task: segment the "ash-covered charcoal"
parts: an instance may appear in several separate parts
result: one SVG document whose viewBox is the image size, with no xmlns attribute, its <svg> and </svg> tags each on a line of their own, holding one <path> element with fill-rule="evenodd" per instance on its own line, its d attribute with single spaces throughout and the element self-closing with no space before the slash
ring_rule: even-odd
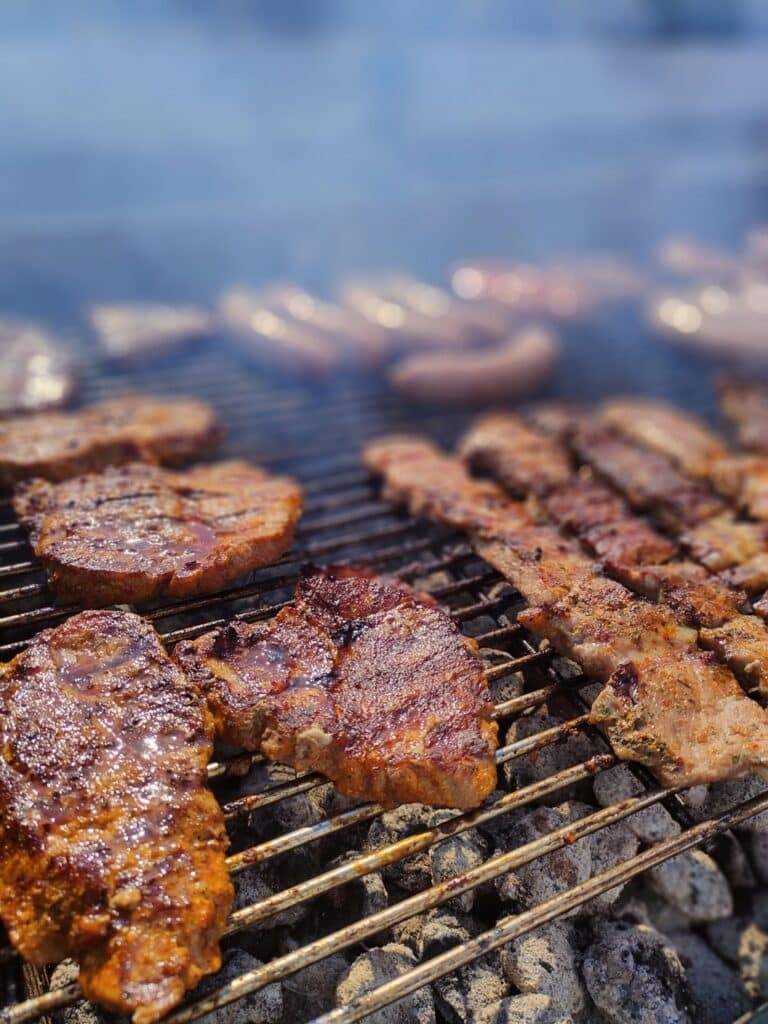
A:
<svg viewBox="0 0 768 1024">
<path fill-rule="evenodd" d="M 96 1005 L 82 1001 L 54 1012 L 52 1016 L 53 1024 L 106 1024 L 107 1018 Z M 51 991 L 61 988 L 78 981 L 79 973 L 79 966 L 75 961 L 68 959 L 59 963 L 52 972 L 48 986 Z"/>
<path fill-rule="evenodd" d="M 457 913 L 443 907 L 438 907 L 426 915 L 421 934 L 421 947 L 420 958 L 428 959 L 464 942 L 477 935 L 481 930 L 479 923 L 472 915 Z"/>
<path fill-rule="evenodd" d="M 738 969 L 744 988 L 751 997 L 768 998 L 768 934 L 759 923 L 746 916 L 737 916 L 708 924 L 706 936 L 718 954 Z"/>
<path fill-rule="evenodd" d="M 432 882 L 438 884 L 448 879 L 464 873 L 481 864 L 488 858 L 488 844 L 475 829 L 451 837 L 433 846 L 429 851 Z M 474 888 L 449 900 L 446 906 L 457 911 L 470 912 L 474 906 L 479 890 Z"/>
<path fill-rule="evenodd" d="M 472 1024 L 575 1024 L 574 1019 L 571 1015 L 562 1013 L 553 1003 L 549 996 L 538 994 L 525 994 L 507 997 L 496 1004 L 484 1008 Z"/>
<path fill-rule="evenodd" d="M 250 868 L 234 877 L 235 897 L 233 907 L 236 910 L 262 902 L 284 887 L 279 881 L 272 869 L 265 865 Z M 265 931 L 280 927 L 293 927 L 308 915 L 308 905 L 303 902 L 248 927 L 252 931 Z"/>
<path fill-rule="evenodd" d="M 357 877 L 342 887 L 333 889 L 320 899 L 318 907 L 321 917 L 326 917 L 332 921 L 335 928 L 341 927 L 358 920 L 365 919 L 388 907 L 388 894 L 382 878 L 378 872 Z M 327 863 L 328 871 L 359 858 L 362 854 L 356 850 L 351 850 Z"/>
<path fill-rule="evenodd" d="M 199 1018 L 200 1024 L 279 1024 L 283 1019 L 284 1006 L 281 985 L 273 982 L 265 987 Z M 242 950 L 236 949 L 228 952 L 221 970 L 217 974 L 206 977 L 193 994 L 198 998 L 211 994 L 228 982 L 232 981 L 244 974 L 263 966 L 261 961 Z"/>
<path fill-rule="evenodd" d="M 518 939 L 501 949 L 501 963 L 504 976 L 520 993 L 539 993 L 550 997 L 554 1007 L 562 1012 L 575 1015 L 581 1012 L 587 1001 L 585 989 L 577 968 L 574 934 L 568 922 L 555 920 Z"/>
<path fill-rule="evenodd" d="M 496 1005 L 508 994 L 508 987 L 502 974 L 499 953 L 491 953 L 435 981 L 433 985 L 434 997 L 439 1019 L 446 1024 L 473 1024 L 483 1017 L 487 1009 Z"/>
<path fill-rule="evenodd" d="M 500 627 L 493 618 L 487 615 L 478 615 L 477 617 L 468 620 L 462 624 L 462 631 L 466 636 L 476 637 L 496 630 Z M 502 617 L 500 615 L 500 622 Z"/>
<path fill-rule="evenodd" d="M 637 838 L 623 820 L 603 828 L 598 832 L 584 838 L 582 842 L 589 845 L 592 859 L 591 874 L 596 875 L 630 859 L 637 851 L 639 844 Z M 623 883 L 595 897 L 582 908 L 581 913 L 595 913 L 606 912 L 618 899 L 624 888 Z M 565 802 L 559 808 L 572 822 L 593 813 L 594 809 L 591 805 L 574 802 Z"/>
<path fill-rule="evenodd" d="M 302 1021 L 307 1021 L 333 1009 L 336 1004 L 336 989 L 339 981 L 349 968 L 349 962 L 343 954 L 337 953 L 313 964 L 285 978 L 282 983 L 284 1007 L 284 1024 L 297 1024 Z M 286 942 L 284 952 L 291 952 L 300 947 L 300 943 L 290 939 Z"/>
<path fill-rule="evenodd" d="M 593 791 L 596 799 L 600 806 L 606 807 L 620 801 L 643 793 L 643 786 L 627 765 L 618 765 L 597 775 L 593 781 Z M 658 803 L 633 814 L 626 819 L 626 824 L 642 843 L 652 844 L 661 840 L 678 834 L 681 830 L 679 825 L 668 811 Z"/>
<path fill-rule="evenodd" d="M 687 929 L 691 926 L 691 921 L 688 916 L 671 904 L 652 887 L 650 882 L 645 875 L 641 883 L 642 900 L 645 910 L 645 917 L 637 923 L 648 924 L 664 934 Z"/>
<path fill-rule="evenodd" d="M 727 880 L 715 861 L 703 851 L 694 849 L 680 854 L 648 870 L 648 878 L 651 884 L 661 896 L 695 923 L 702 923 L 730 916 L 733 912 L 733 897 Z"/>
<path fill-rule="evenodd" d="M 503 875 L 495 881 L 497 891 L 501 899 L 519 909 L 526 909 L 537 905 L 587 880 L 592 874 L 591 845 L 585 841 L 578 841 L 535 860 Z M 539 807 L 532 810 L 526 809 L 508 816 L 510 832 L 515 838 L 514 846 L 521 846 L 534 841 L 572 821 L 567 809 Z M 569 916 L 579 913 L 578 908 L 570 912 Z"/>
<path fill-rule="evenodd" d="M 451 816 L 448 812 L 435 811 L 431 808 L 421 804 L 405 804 L 395 809 L 386 812 L 372 822 L 365 845 L 366 852 L 371 852 L 428 829 Z M 431 860 L 429 850 L 385 867 L 383 871 L 385 881 L 393 883 L 406 892 L 415 893 L 431 885 Z"/>
<path fill-rule="evenodd" d="M 697 1024 L 731 1024 L 737 1016 L 746 1012 L 751 1008 L 751 999 L 743 987 L 738 974 L 716 955 L 702 938 L 690 931 L 677 931 L 666 935 L 677 953 L 686 972 L 686 980 L 690 988 L 694 1004 L 693 1017 Z"/>
<path fill-rule="evenodd" d="M 593 941 L 584 954 L 582 972 L 587 989 L 596 1006 L 610 1024 L 694 1024 L 693 1002 L 683 967 L 676 952 L 664 935 L 647 926 L 605 921 L 597 924 Z"/>
<path fill-rule="evenodd" d="M 360 955 L 339 982 L 336 991 L 337 1004 L 342 1005 L 387 982 L 399 977 L 416 966 L 417 961 L 412 951 L 405 946 L 392 943 L 379 948 L 373 949 Z M 392 1005 L 380 1009 L 366 1018 L 367 1024 L 437 1024 L 432 990 L 426 986 L 407 996 Z"/>
<path fill-rule="evenodd" d="M 564 739 L 529 754 L 514 758 L 503 765 L 503 773 L 511 789 L 520 789 L 530 784 L 552 776 L 593 756 L 599 752 L 597 746 L 583 732 L 575 732 Z M 506 744 L 511 744 L 562 724 L 563 720 L 557 717 L 540 713 L 533 713 L 519 718 L 512 722 L 506 736 Z M 569 797 L 573 798 L 589 795 L 588 783 L 558 790 L 541 801 L 555 805 Z"/>
<path fill-rule="evenodd" d="M 525 692 L 525 678 L 519 671 L 489 679 L 488 684 L 494 703 L 498 704 L 518 697 Z M 484 658 L 482 649 L 479 653 L 485 664 L 492 665 Z M 498 665 L 498 659 L 492 663 Z"/>
</svg>

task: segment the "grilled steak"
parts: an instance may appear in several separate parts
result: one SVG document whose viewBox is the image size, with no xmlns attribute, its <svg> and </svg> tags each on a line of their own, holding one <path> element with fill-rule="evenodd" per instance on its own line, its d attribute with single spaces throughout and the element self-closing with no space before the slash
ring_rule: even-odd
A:
<svg viewBox="0 0 768 1024">
<path fill-rule="evenodd" d="M 134 614 L 90 610 L 36 636 L 28 649 L 0 669 L 0 909 L 0 915 L 13 943 L 30 962 L 42 964 L 71 956 L 80 962 L 80 982 L 87 997 L 142 1024 L 156 1021 L 207 973 L 220 967 L 219 941 L 233 896 L 224 858 L 227 842 L 221 811 L 206 786 L 206 766 L 212 750 L 212 724 L 191 684 L 165 654 L 152 628 Z"/>
<path fill-rule="evenodd" d="M 567 453 L 558 442 L 539 432 L 530 430 L 519 417 L 506 413 L 492 413 L 476 420 L 461 442 L 459 452 L 472 467 L 489 472 L 511 492 L 520 495 L 547 493 L 556 485 L 570 480 L 573 470 Z"/>
<path fill-rule="evenodd" d="M 714 663 L 712 654 L 696 649 L 696 632 L 678 623 L 671 609 L 645 601 L 601 573 L 598 565 L 552 527 L 534 522 L 520 503 L 495 503 L 492 521 L 484 507 L 473 526 L 470 499 L 478 483 L 425 442 L 419 451 L 412 440 L 407 475 L 398 466 L 403 440 L 395 439 L 390 448 L 384 439 L 365 451 L 366 462 L 384 475 L 389 493 L 432 517 L 470 531 L 478 554 L 500 571 L 532 606 L 517 619 L 606 685 L 592 705 L 591 720 L 604 731 L 619 757 L 640 761 L 652 769 L 665 785 L 692 784 L 745 774 L 768 765 L 768 714 L 745 694 L 728 668 Z M 419 480 L 430 480 L 428 502 Z"/>
<path fill-rule="evenodd" d="M 624 398 L 608 401 L 602 409 L 601 418 L 606 425 L 641 445 L 669 458 L 691 476 L 708 478 L 715 463 L 727 455 L 727 449 L 723 441 L 702 422 L 692 415 L 682 412 L 663 402 L 640 398 Z"/>
<path fill-rule="evenodd" d="M 82 473 L 97 471 L 107 466 L 138 460 L 154 463 L 176 464 L 212 448 L 218 439 L 219 431 L 214 413 L 209 406 L 197 400 L 132 396 L 123 396 L 77 412 L 44 414 L 0 420 L 0 485 L 8 485 L 37 476 L 52 480 L 63 480 Z"/>
<path fill-rule="evenodd" d="M 238 622 L 176 647 L 174 658 L 207 695 L 220 738 L 304 770 L 316 770 L 330 777 L 343 794 L 391 804 L 414 802 L 469 808 L 481 802 L 496 786 L 495 750 L 498 730 L 491 720 L 492 703 L 473 642 L 463 638 L 448 615 L 429 597 L 392 578 L 378 577 L 364 569 L 310 570 L 298 583 L 294 606 L 282 610 L 270 623 L 251 625 Z"/>
<path fill-rule="evenodd" d="M 4 317 L 0 319 L 0 415 L 36 411 L 65 404 L 71 396 L 75 388 L 77 374 L 74 362 L 62 345 L 37 325 Z"/>
<path fill-rule="evenodd" d="M 301 489 L 290 478 L 274 477 L 243 462 L 231 461 L 176 471 L 137 462 L 55 484 L 37 479 L 18 486 L 12 503 L 20 522 L 29 531 L 31 543 L 47 574 L 51 588 L 64 600 L 92 606 L 116 603 L 138 603 L 162 597 L 179 597 L 216 591 L 246 573 L 275 561 L 289 547 L 301 509 Z"/>
<path fill-rule="evenodd" d="M 213 327 L 213 319 L 209 313 L 199 307 L 143 304 L 114 304 L 97 306 L 90 311 L 90 320 L 103 351 L 109 358 L 119 361 L 137 360 L 161 354 L 187 343 L 201 339 L 210 333 Z"/>
<path fill-rule="evenodd" d="M 723 414 L 734 427 L 741 445 L 749 450 L 757 453 L 768 454 L 768 384 L 762 381 L 742 378 L 726 378 L 720 384 L 720 403 Z"/>
<path fill-rule="evenodd" d="M 723 495 L 730 498 L 752 518 L 763 521 L 768 520 L 768 456 L 736 454 L 720 459 L 712 468 L 710 477 L 715 488 Z"/>
</svg>

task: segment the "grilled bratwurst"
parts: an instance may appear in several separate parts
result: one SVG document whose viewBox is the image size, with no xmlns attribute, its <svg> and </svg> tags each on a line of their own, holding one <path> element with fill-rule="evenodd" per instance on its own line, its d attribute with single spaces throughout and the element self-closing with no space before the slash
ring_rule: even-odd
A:
<svg viewBox="0 0 768 1024">
<path fill-rule="evenodd" d="M 63 600 L 94 606 L 116 603 L 138 603 L 162 597 L 180 597 L 217 591 L 251 570 L 274 562 L 290 545 L 301 510 L 301 490 L 292 479 L 272 476 L 243 462 L 230 461 L 178 471 L 137 463 L 55 484 L 39 479 L 18 486 L 13 502 L 18 519 L 29 532 L 31 542 L 48 575 L 50 586 Z"/>
</svg>

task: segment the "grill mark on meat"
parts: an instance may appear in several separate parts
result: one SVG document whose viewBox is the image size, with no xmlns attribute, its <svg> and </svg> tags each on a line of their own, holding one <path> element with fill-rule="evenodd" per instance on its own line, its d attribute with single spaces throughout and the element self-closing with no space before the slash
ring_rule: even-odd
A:
<svg viewBox="0 0 768 1024">
<path fill-rule="evenodd" d="M 220 968 L 219 942 L 233 895 L 225 860 L 227 842 L 222 813 L 207 787 L 206 768 L 212 752 L 212 721 L 191 684 L 165 654 L 152 627 L 137 616 L 122 612 L 88 611 L 36 636 L 25 651 L 0 669 L 0 915 L 14 944 L 31 963 L 42 964 L 71 956 L 80 962 L 80 982 L 86 996 L 115 1012 L 132 1014 L 136 1024 L 152 1024 L 173 1006 L 205 975 Z"/>
<path fill-rule="evenodd" d="M 679 624 L 670 610 L 637 597 L 618 583 L 603 576 L 598 565 L 552 527 L 534 522 L 522 504 L 510 501 L 504 506 L 496 491 L 492 518 L 482 506 L 473 524 L 467 496 L 474 494 L 477 483 L 427 441 L 382 439 L 366 448 L 363 456 L 370 468 L 384 476 L 387 492 L 420 513 L 468 530 L 478 554 L 501 572 L 531 605 L 517 620 L 581 665 L 584 671 L 606 684 L 592 705 L 591 720 L 604 732 L 619 757 L 643 762 L 666 784 L 695 784 L 764 769 L 768 760 L 768 714 L 746 696 L 728 668 L 713 663 L 711 654 L 695 648 L 696 632 Z M 629 698 L 623 676 L 613 674 L 630 662 L 637 677 Z M 540 552 L 535 561 L 523 553 Z"/>
<path fill-rule="evenodd" d="M 134 461 L 176 465 L 211 449 L 218 439 L 220 431 L 215 415 L 208 405 L 195 399 L 159 398 L 125 395 L 76 412 L 60 412 L 4 419 L 0 424 L 0 485 L 8 486 L 33 477 L 57 481 Z"/>
<path fill-rule="evenodd" d="M 93 606 L 115 603 L 139 603 L 164 596 L 177 597 L 214 592 L 248 572 L 275 561 L 290 545 L 302 505 L 299 486 L 288 478 L 272 478 L 259 469 L 240 462 L 226 462 L 176 472 L 138 463 L 56 484 L 37 479 L 18 486 L 13 501 L 15 512 L 48 576 L 50 587 L 63 599 Z"/>
<path fill-rule="evenodd" d="M 294 605 L 281 610 L 272 622 L 250 625 L 238 622 L 176 647 L 174 658 L 205 693 L 221 739 L 305 770 L 316 770 L 328 776 L 345 795 L 390 804 L 416 802 L 467 808 L 478 804 L 495 788 L 497 727 L 491 720 L 492 702 L 473 642 L 465 639 L 437 602 L 393 578 L 376 576 L 366 569 L 310 569 L 304 572 L 297 586 Z"/>
</svg>

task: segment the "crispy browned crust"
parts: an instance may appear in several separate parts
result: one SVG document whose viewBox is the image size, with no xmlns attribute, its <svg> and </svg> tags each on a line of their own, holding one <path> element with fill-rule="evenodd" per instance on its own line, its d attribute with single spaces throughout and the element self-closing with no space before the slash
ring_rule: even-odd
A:
<svg viewBox="0 0 768 1024">
<path fill-rule="evenodd" d="M 700 522 L 679 534 L 681 544 L 698 561 L 714 572 L 718 572 L 733 585 L 744 589 L 752 595 L 768 587 L 768 524 L 738 521 L 732 513 L 725 513 Z"/>
<path fill-rule="evenodd" d="M 685 473 L 695 477 L 708 478 L 715 463 L 727 455 L 727 448 L 723 440 L 712 431 L 699 419 L 659 400 L 636 397 L 612 399 L 605 403 L 601 411 L 601 420 L 607 426 L 642 446 L 669 458 L 683 469 Z"/>
<path fill-rule="evenodd" d="M 726 504 L 706 483 L 688 478 L 665 457 L 640 447 L 603 428 L 596 427 L 577 430 L 572 443 L 579 457 L 622 493 L 633 507 L 642 511 L 650 511 L 666 526 L 673 530 L 679 530 L 725 511 Z"/>
<path fill-rule="evenodd" d="M 58 483 L 35 479 L 17 487 L 13 501 L 16 516 L 30 534 L 30 540 L 56 594 L 65 601 L 93 606 L 117 603 L 139 603 L 164 597 L 182 597 L 216 591 L 256 568 L 273 563 L 290 545 L 301 510 L 301 490 L 291 478 L 273 477 L 247 463 L 232 461 L 173 471 L 138 463 Z"/>
<path fill-rule="evenodd" d="M 459 453 L 471 467 L 490 473 L 513 494 L 525 496 L 531 493 L 538 494 L 548 493 L 553 487 L 570 480 L 573 470 L 567 453 L 559 443 L 546 435 L 528 428 L 521 418 L 511 413 L 499 412 L 485 415 L 475 421 L 460 443 Z"/>
<path fill-rule="evenodd" d="M 715 664 L 714 655 L 696 648 L 696 631 L 679 624 L 671 608 L 646 602 L 600 572 L 598 565 L 552 527 L 533 522 L 519 503 L 494 507 L 495 537 L 483 507 L 473 529 L 468 498 L 476 483 L 430 445 L 411 446 L 407 481 L 399 471 L 399 443 L 377 442 L 371 465 L 379 465 L 390 490 L 432 516 L 445 520 L 457 507 L 457 523 L 472 534 L 478 554 L 497 568 L 519 591 L 532 607 L 519 615 L 518 620 L 582 666 L 583 670 L 606 684 L 592 706 L 591 718 L 605 733 L 620 757 L 640 761 L 653 770 L 665 785 L 693 784 L 747 773 L 768 763 L 768 714 L 747 697 L 728 668 Z M 429 502 L 423 502 L 418 480 L 431 480 Z M 409 480 L 415 488 L 415 499 L 409 492 Z"/>
<path fill-rule="evenodd" d="M 295 606 L 284 609 L 268 624 L 233 623 L 192 642 L 180 642 L 173 656 L 206 695 L 221 738 L 302 770 L 316 770 L 331 778 L 343 794 L 391 805 L 412 801 L 461 808 L 477 806 L 495 787 L 497 727 L 491 720 L 492 702 L 474 644 L 463 637 L 450 618 L 433 600 L 391 577 L 378 577 L 366 569 L 309 570 L 297 585 Z"/>
<path fill-rule="evenodd" d="M 0 420 L 0 485 L 10 485 L 35 476 L 57 481 L 133 461 L 177 465 L 214 447 L 219 437 L 219 427 L 213 410 L 205 403 L 196 400 L 126 395 L 77 412 L 41 414 Z"/>
<path fill-rule="evenodd" d="M 222 813 L 206 785 L 206 767 L 212 751 L 212 723 L 192 686 L 165 654 L 152 628 L 137 616 L 122 612 L 88 611 L 36 636 L 26 651 L 0 669 L 0 810 L 0 915 L 16 948 L 36 965 L 70 957 L 80 961 L 80 982 L 87 997 L 119 1013 L 133 1013 L 136 1024 L 151 1024 L 172 1007 L 204 976 L 220 966 L 219 942 L 233 895 L 225 861 L 227 842 Z"/>
<path fill-rule="evenodd" d="M 768 521 L 768 457 L 759 455 L 733 454 L 720 460 L 712 466 L 710 476 L 713 484 L 720 494 L 730 498 L 753 519 Z"/>
</svg>

